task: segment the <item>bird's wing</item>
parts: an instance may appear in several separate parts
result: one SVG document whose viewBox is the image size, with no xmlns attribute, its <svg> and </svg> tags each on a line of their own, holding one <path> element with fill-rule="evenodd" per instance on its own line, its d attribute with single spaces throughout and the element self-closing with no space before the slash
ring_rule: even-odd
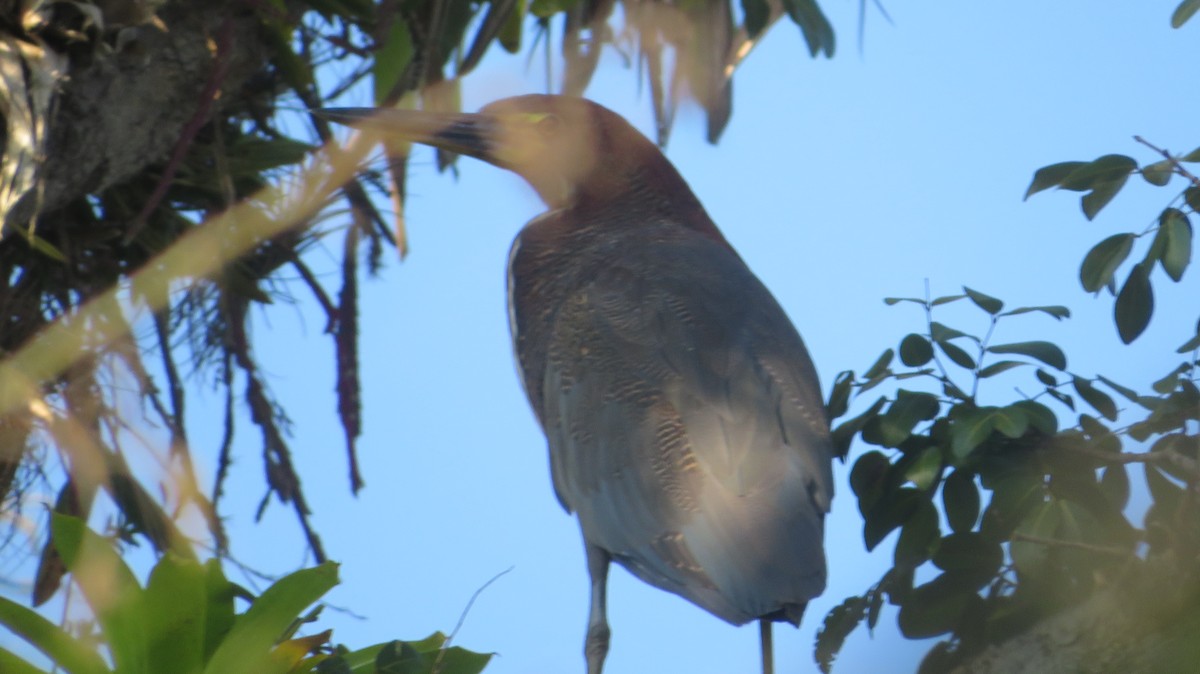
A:
<svg viewBox="0 0 1200 674">
<path fill-rule="evenodd" d="M 578 513 L 585 536 L 648 582 L 688 598 L 726 620 L 739 623 L 803 602 L 823 590 L 825 571 L 821 545 L 823 516 L 832 498 L 831 443 L 815 371 L 798 334 L 772 296 L 734 253 L 712 240 L 697 236 L 664 243 L 649 242 L 602 269 L 566 299 L 555 321 L 544 377 L 545 423 L 559 500 Z"/>
</svg>

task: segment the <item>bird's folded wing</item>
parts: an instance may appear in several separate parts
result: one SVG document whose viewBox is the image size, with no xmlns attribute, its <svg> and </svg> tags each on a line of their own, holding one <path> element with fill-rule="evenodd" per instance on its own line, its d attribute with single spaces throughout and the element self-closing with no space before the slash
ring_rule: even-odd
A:
<svg viewBox="0 0 1200 674">
<path fill-rule="evenodd" d="M 745 621 L 768 602 L 750 587 L 783 583 L 780 593 L 811 596 L 824 586 L 824 565 L 820 550 L 821 522 L 832 496 L 831 446 L 815 371 L 796 331 L 770 293 L 731 251 L 708 239 L 697 237 L 659 246 L 650 244 L 602 269 L 560 308 L 549 350 L 544 384 L 546 423 L 556 489 L 562 502 L 578 513 L 585 535 L 647 581 L 685 596 L 733 623 Z"/>
</svg>

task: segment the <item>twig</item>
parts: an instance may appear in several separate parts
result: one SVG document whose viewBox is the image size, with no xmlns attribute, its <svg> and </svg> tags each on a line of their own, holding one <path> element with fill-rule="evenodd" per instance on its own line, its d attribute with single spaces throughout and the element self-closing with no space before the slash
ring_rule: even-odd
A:
<svg viewBox="0 0 1200 674">
<path fill-rule="evenodd" d="M 1187 179 L 1196 187 L 1200 187 L 1200 179 L 1183 167 L 1176 157 L 1172 156 L 1167 150 L 1160 148 L 1149 142 L 1139 135 L 1134 135 L 1134 140 L 1144 145 L 1163 156 L 1165 160 L 1171 164 L 1174 170 Z"/>
<path fill-rule="evenodd" d="M 931 350 L 935 341 L 932 334 L 932 304 L 929 280 L 927 277 L 924 281 L 924 304 L 923 304 L 927 320 L 927 327 L 930 333 Z M 933 360 L 941 374 L 941 379 L 945 385 L 946 382 L 960 391 L 962 390 L 950 377 L 935 349 Z"/>
<path fill-rule="evenodd" d="M 1076 549 L 1119 557 L 1126 557 L 1134 555 L 1132 551 L 1119 548 L 1098 545 L 1077 541 L 1071 541 L 1047 538 L 1017 532 L 1013 534 L 1012 540 L 1039 544 L 1054 547 L 1060 547 Z"/>
<path fill-rule="evenodd" d="M 431 670 L 432 674 L 438 674 L 444 654 L 463 625 L 468 614 L 477 598 L 492 584 L 500 578 L 512 571 L 514 567 L 510 567 L 500 572 L 495 575 L 476 590 L 471 596 L 460 615 L 458 620 L 453 630 L 443 643 L 438 655 Z"/>
<path fill-rule="evenodd" d="M 1200 467 L 1196 466 L 1194 462 L 1185 457 L 1170 451 L 1147 452 L 1137 453 L 1112 453 L 1081 446 L 1068 446 L 1064 449 L 1083 455 L 1091 457 L 1110 464 L 1127 464 L 1142 463 L 1160 465 L 1170 465 L 1186 472 L 1191 473 L 1193 480 L 1200 480 Z"/>
<path fill-rule="evenodd" d="M 325 312 L 327 320 L 324 332 L 328 334 L 333 332 L 337 326 L 339 311 L 327 294 L 310 268 L 301 261 L 298 255 L 293 252 L 291 263 L 296 268 L 304 282 L 308 285 L 314 296 Z"/>
</svg>

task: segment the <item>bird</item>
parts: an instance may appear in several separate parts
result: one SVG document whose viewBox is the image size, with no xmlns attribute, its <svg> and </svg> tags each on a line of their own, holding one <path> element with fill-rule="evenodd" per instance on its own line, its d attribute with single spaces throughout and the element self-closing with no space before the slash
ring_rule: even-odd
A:
<svg viewBox="0 0 1200 674">
<path fill-rule="evenodd" d="M 823 546 L 824 520 L 833 499 L 832 440 L 816 369 L 801 337 L 777 301 L 729 243 L 680 174 L 657 146 L 616 113 L 585 98 L 532 94 L 497 100 L 474 114 L 367 108 L 325 108 L 316 112 L 330 121 L 470 156 L 519 174 L 549 209 L 522 227 L 508 252 L 507 287 L 510 329 L 523 388 L 547 441 L 554 492 L 563 509 L 576 515 L 583 535 L 591 594 L 584 648 L 587 674 L 601 674 L 612 636 L 605 611 L 608 569 L 614 561 L 648 584 L 680 596 L 734 626 L 759 621 L 763 672 L 773 672 L 771 624 L 783 621 L 798 626 L 807 603 L 825 590 L 827 572 Z"/>
</svg>

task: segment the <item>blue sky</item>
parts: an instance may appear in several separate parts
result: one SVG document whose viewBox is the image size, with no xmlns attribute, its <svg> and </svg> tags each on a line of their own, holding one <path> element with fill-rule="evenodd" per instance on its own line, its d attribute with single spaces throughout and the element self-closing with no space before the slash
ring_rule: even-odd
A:
<svg viewBox="0 0 1200 674">
<path fill-rule="evenodd" d="M 1078 287 L 1078 264 L 1091 245 L 1114 232 L 1142 230 L 1177 191 L 1149 187 L 1137 179 L 1092 223 L 1083 219 L 1075 193 L 1048 193 L 1021 201 L 1034 170 L 1046 164 L 1119 152 L 1150 162 L 1151 153 L 1131 140 L 1134 133 L 1179 152 L 1200 144 L 1192 119 L 1197 103 L 1193 67 L 1200 57 L 1199 24 L 1172 31 L 1167 22 L 1176 0 L 1136 2 L 885 3 L 895 25 L 871 12 L 861 55 L 855 42 L 858 2 L 823 2 L 840 38 L 834 60 L 811 60 L 794 25 L 781 21 L 743 65 L 734 82 L 734 116 L 718 147 L 703 142 L 703 116 L 688 107 L 681 112 L 667 152 L 734 246 L 780 301 L 806 339 L 826 391 L 839 370 L 864 370 L 881 351 L 924 324 L 916 308 L 884 306 L 883 296 L 922 294 L 926 278 L 936 296 L 971 286 L 1017 305 L 1064 304 L 1075 314 L 1068 322 L 1032 317 L 1011 322 L 997 341 L 1047 338 L 1065 347 L 1072 371 L 1144 388 L 1174 366 L 1173 349 L 1189 337 L 1200 307 L 1196 269 L 1177 285 L 1156 276 L 1157 310 L 1149 331 L 1131 347 L 1121 347 L 1111 322 L 1111 299 L 1092 299 Z M 411 165 L 407 213 L 411 255 L 361 286 L 364 429 L 359 451 L 368 486 L 357 499 L 349 497 L 341 432 L 334 415 L 332 354 L 319 310 L 308 301 L 258 313 L 253 334 L 270 384 L 294 420 L 293 449 L 328 552 L 342 567 L 343 582 L 328 598 L 367 619 L 326 611 L 337 640 L 358 645 L 452 629 L 471 594 L 492 576 L 511 568 L 477 599 L 455 641 L 466 648 L 499 653 L 489 671 L 498 674 L 581 672 L 588 588 L 578 528 L 552 496 L 545 445 L 517 382 L 505 316 L 504 267 L 510 240 L 543 207 L 519 178 L 479 162 L 461 161 L 458 181 L 436 173 L 430 150 L 418 149 Z M 753 671 L 758 667 L 756 628 L 733 628 L 675 596 L 647 587 L 614 566 L 608 599 L 613 638 L 606 673 Z M 890 564 L 890 539 L 873 555 L 862 550 L 861 520 L 839 463 L 834 511 L 827 523 L 830 589 L 810 606 L 801 629 L 776 628 L 778 671 L 809 672 L 814 633 L 828 608 L 872 585 Z M 260 525 L 250 520 L 264 489 L 255 431 L 243 417 L 226 508 L 237 558 L 257 568 L 282 573 L 303 563 L 302 540 L 289 509 L 274 503 Z M 900 639 L 889 612 L 871 640 L 860 630 L 846 644 L 836 672 L 912 671 L 926 647 Z M 475 109 L 499 97 L 543 90 L 544 72 L 521 56 L 496 53 L 464 81 L 464 108 Z M 588 94 L 649 133 L 653 129 L 648 93 L 636 91 L 636 75 L 609 49 Z M 197 457 L 211 457 L 219 443 L 219 397 L 197 381 L 190 422 Z M 951 309 L 943 321 L 969 331 L 986 329 L 977 312 Z M 333 271 L 335 256 L 318 248 L 309 256 L 317 267 Z M 1017 384 L 1004 380 L 983 399 L 1007 400 Z"/>
</svg>

